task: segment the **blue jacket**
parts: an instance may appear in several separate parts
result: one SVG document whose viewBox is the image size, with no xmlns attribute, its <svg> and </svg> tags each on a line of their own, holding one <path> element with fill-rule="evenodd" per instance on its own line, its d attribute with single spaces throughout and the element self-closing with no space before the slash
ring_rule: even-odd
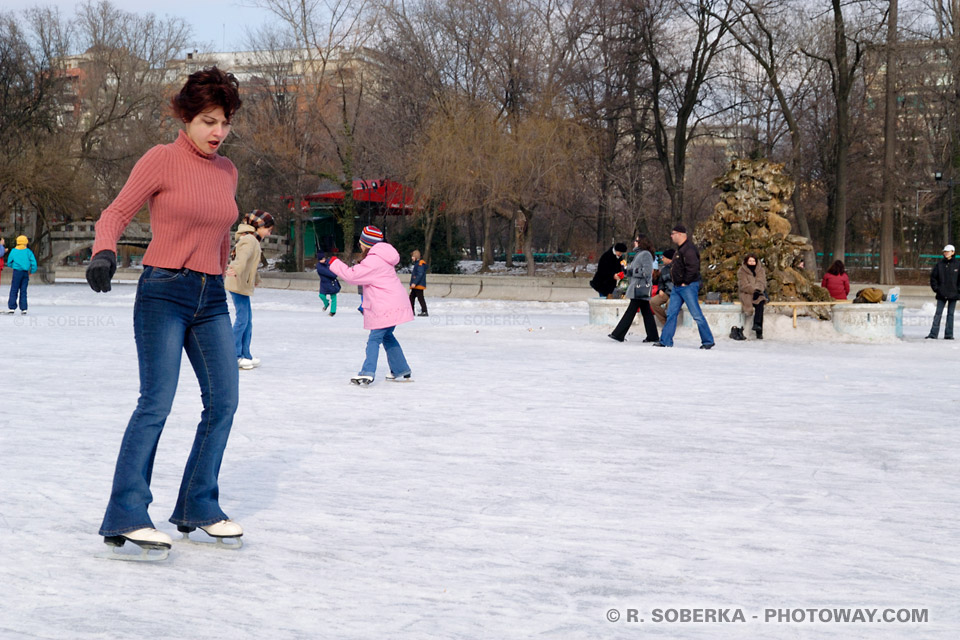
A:
<svg viewBox="0 0 960 640">
<path fill-rule="evenodd" d="M 335 274 L 329 269 L 327 264 L 319 259 L 316 265 L 316 270 L 320 279 L 320 293 L 325 295 L 336 294 L 341 290 L 341 286 Z"/>
<path fill-rule="evenodd" d="M 10 251 L 6 261 L 7 266 L 16 270 L 28 271 L 34 274 L 37 270 L 37 262 L 34 253 L 28 248 L 17 248 Z"/>
<path fill-rule="evenodd" d="M 429 266 L 425 261 L 421 259 L 416 262 L 413 266 L 411 274 L 410 287 L 413 288 L 426 288 L 426 272 Z"/>
</svg>

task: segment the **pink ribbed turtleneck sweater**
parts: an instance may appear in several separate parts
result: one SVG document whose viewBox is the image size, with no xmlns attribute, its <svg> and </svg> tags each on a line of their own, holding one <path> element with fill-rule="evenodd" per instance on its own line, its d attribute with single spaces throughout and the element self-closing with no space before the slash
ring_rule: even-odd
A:
<svg viewBox="0 0 960 640">
<path fill-rule="evenodd" d="M 97 225 L 93 255 L 102 250 L 116 251 L 117 241 L 133 217 L 146 201 L 149 210 L 152 238 L 143 259 L 143 265 L 172 269 L 188 268 L 203 273 L 218 275 L 225 271 L 230 247 L 230 229 L 239 216 L 235 198 L 238 171 L 230 160 L 219 155 L 202 153 L 182 129 L 175 143 L 152 147 L 135 165 L 125 185 L 115 199 L 102 213 Z"/>
</svg>

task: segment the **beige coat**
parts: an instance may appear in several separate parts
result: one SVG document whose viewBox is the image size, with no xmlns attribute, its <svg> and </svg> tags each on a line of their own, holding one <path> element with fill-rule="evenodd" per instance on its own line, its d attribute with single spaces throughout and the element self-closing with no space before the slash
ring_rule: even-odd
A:
<svg viewBox="0 0 960 640">
<path fill-rule="evenodd" d="M 738 292 L 744 314 L 748 316 L 754 314 L 754 302 L 753 295 L 756 290 L 766 293 L 767 283 L 764 266 L 758 261 L 754 275 L 746 264 L 741 264 L 738 273 Z"/>
<path fill-rule="evenodd" d="M 236 272 L 236 276 L 225 276 L 224 287 L 229 291 L 243 295 L 252 296 L 256 285 L 260 284 L 260 277 L 258 270 L 261 258 L 261 249 L 259 240 L 255 233 L 254 227 L 244 224 L 240 224 L 235 234 L 236 244 L 235 257 L 228 266 Z"/>
</svg>

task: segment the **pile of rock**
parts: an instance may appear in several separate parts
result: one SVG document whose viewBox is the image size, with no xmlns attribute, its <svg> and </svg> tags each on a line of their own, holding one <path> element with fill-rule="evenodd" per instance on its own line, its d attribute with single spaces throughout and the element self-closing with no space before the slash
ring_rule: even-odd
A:
<svg viewBox="0 0 960 640">
<path fill-rule="evenodd" d="M 753 251 L 765 265 L 768 281 L 768 293 L 772 301 L 806 300 L 811 301 L 829 300 L 830 296 L 825 290 L 809 280 L 803 270 L 795 268 L 804 253 L 812 248 L 807 238 L 791 233 L 791 225 L 785 216 L 794 187 L 793 180 L 783 173 L 783 165 L 765 160 L 733 159 L 728 172 L 713 181 L 713 186 L 721 190 L 722 195 L 712 215 L 695 229 L 694 240 L 701 252 L 702 292 L 721 292 L 724 301 L 737 301 L 737 272 L 744 256 Z"/>
</svg>

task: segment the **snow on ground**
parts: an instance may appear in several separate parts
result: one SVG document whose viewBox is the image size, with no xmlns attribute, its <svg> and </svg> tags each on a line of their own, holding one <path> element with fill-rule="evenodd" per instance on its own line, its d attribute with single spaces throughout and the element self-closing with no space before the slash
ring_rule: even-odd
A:
<svg viewBox="0 0 960 640">
<path fill-rule="evenodd" d="M 98 296 L 81 284 L 30 287 L 31 316 L 0 316 L 6 391 L 0 431 L 0 638 L 98 639 L 165 638 L 297 639 L 444 638 L 954 638 L 960 622 L 958 523 L 957 343 L 922 340 L 930 319 L 917 309 L 907 316 L 907 339 L 880 345 L 827 340 L 809 320 L 793 331 L 787 318 L 774 318 L 765 341 L 731 342 L 717 327 L 718 348 L 700 352 L 693 329 L 681 329 L 673 350 L 608 340 L 608 328 L 588 326 L 586 303 L 555 304 L 428 299 L 431 315 L 397 329 L 417 382 L 393 385 L 380 379 L 367 389 L 346 382 L 359 369 L 365 340 L 355 295 L 342 295 L 338 315 L 328 318 L 311 292 L 259 290 L 254 299 L 254 351 L 264 366 L 241 374 L 241 403 L 221 473 L 222 506 L 246 529 L 242 551 L 224 551 L 176 545 L 168 561 L 148 565 L 98 559 L 105 547 L 97 534 L 122 433 L 137 398 L 138 381 L 131 320 L 134 287 L 126 284 Z M 168 518 L 200 411 L 198 387 L 185 358 L 180 389 L 157 456 L 151 512 L 158 527 L 177 536 Z M 764 622 L 765 609 L 926 609 L 925 623 Z M 746 622 L 655 623 L 655 610 L 741 608 Z"/>
</svg>

